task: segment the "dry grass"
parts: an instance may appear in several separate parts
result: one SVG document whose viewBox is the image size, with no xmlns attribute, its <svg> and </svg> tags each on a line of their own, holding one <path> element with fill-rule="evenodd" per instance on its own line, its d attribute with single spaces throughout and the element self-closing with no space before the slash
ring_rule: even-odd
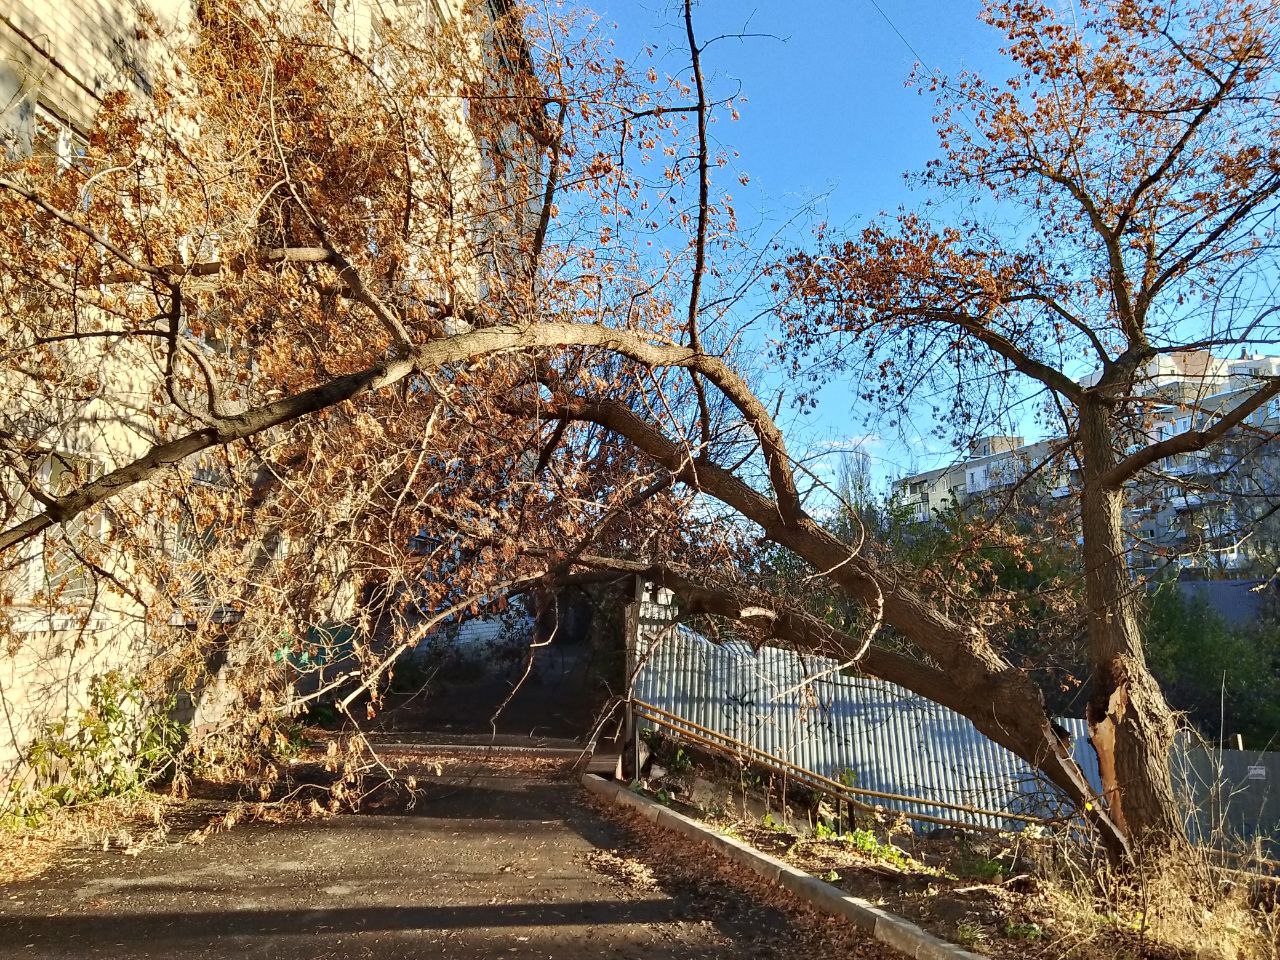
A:
<svg viewBox="0 0 1280 960">
<path fill-rule="evenodd" d="M 168 795 L 142 792 L 125 796 L 108 798 L 67 807 L 52 806 L 38 817 L 0 821 L 0 884 L 38 877 L 67 850 L 89 847 L 120 850 L 134 855 L 147 845 L 164 838 L 169 832 L 170 815 L 183 802 Z"/>
<path fill-rule="evenodd" d="M 1053 918 L 1055 937 L 1067 955 L 1093 957 L 1126 955 L 1102 944 L 1125 943 L 1130 956 L 1193 958 L 1200 960 L 1274 960 L 1280 954 L 1277 937 L 1280 932 L 1276 885 L 1217 869 L 1198 853 L 1190 852 L 1168 858 L 1123 875 L 1099 864 L 1085 865 L 1057 856 L 1042 888 L 1048 915 Z"/>
<path fill-rule="evenodd" d="M 673 800 L 684 812 L 701 818 L 794 865 L 914 921 L 939 936 L 1001 960 L 1277 960 L 1280 886 L 1243 872 L 1228 872 L 1195 852 L 1129 874 L 1117 873 L 1064 836 L 1056 840 L 954 831 L 948 839 L 931 839 L 870 819 L 850 836 L 809 836 L 771 816 L 762 821 L 723 816 L 723 803 L 710 812 Z"/>
</svg>

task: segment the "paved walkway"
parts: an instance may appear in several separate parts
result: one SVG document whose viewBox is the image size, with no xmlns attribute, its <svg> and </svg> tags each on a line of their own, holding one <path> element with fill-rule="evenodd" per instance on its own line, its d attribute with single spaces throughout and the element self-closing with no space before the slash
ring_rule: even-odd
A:
<svg viewBox="0 0 1280 960">
<path fill-rule="evenodd" d="M 633 859 L 668 860 L 636 840 L 636 830 L 590 808 L 577 784 L 525 775 L 432 784 L 432 796 L 407 815 L 360 814 L 278 825 L 250 824 L 213 836 L 201 848 L 181 841 L 147 848 L 135 857 L 100 851 L 75 853 L 42 879 L 0 887 L 0 956 L 30 958 L 184 958 L 268 958 L 282 960 L 333 958 L 554 958 L 611 957 L 640 959 L 784 956 L 801 937 L 789 915 L 744 891 L 666 873 L 664 863 Z"/>
</svg>

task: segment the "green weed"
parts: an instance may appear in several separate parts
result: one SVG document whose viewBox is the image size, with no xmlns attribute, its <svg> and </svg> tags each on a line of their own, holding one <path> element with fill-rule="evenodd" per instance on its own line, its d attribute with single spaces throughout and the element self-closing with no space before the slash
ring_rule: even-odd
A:
<svg viewBox="0 0 1280 960">
<path fill-rule="evenodd" d="M 775 818 L 772 813 L 766 813 L 762 819 L 762 826 L 767 829 L 776 832 L 788 832 L 788 828 L 786 824 Z"/>
<path fill-rule="evenodd" d="M 1003 935 L 1012 939 L 1035 941 L 1042 939 L 1045 931 L 1036 923 L 1015 923 L 1009 922 L 1003 928 Z"/>
<path fill-rule="evenodd" d="M 88 689 L 88 705 L 75 716 L 46 725 L 28 747 L 25 758 L 36 786 L 23 789 L 12 787 L 3 805 L 12 826 L 30 825 L 46 809 L 139 792 L 174 771 L 187 732 L 185 726 L 171 719 L 172 700 L 150 703 L 140 681 L 113 670 L 92 680 Z"/>
<path fill-rule="evenodd" d="M 1004 866 L 1000 862 L 975 855 L 964 855 L 953 861 L 950 868 L 957 876 L 991 882 L 996 882 L 1003 878 L 1005 871 Z"/>
<path fill-rule="evenodd" d="M 975 946 L 986 939 L 987 934 L 982 925 L 971 921 L 961 921 L 957 924 L 954 936 L 955 943 L 966 948 Z"/>
</svg>

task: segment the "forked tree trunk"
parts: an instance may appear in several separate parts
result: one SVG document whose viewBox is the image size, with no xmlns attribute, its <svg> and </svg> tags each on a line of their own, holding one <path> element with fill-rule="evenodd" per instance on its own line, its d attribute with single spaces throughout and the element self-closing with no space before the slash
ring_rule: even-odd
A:
<svg viewBox="0 0 1280 960">
<path fill-rule="evenodd" d="M 1083 485 L 1081 509 L 1088 645 L 1092 671 L 1092 689 L 1088 710 L 1090 738 L 1098 758 L 1106 806 L 1139 855 L 1185 844 L 1185 834 L 1174 794 L 1170 753 L 1176 731 L 1175 719 L 1145 660 L 1138 614 L 1138 585 L 1131 574 L 1126 559 L 1123 523 L 1123 490 L 1105 488 L 1100 480 L 1116 462 L 1113 433 L 1107 406 L 1095 401 L 1084 404 L 1081 410 L 1080 454 Z"/>
</svg>

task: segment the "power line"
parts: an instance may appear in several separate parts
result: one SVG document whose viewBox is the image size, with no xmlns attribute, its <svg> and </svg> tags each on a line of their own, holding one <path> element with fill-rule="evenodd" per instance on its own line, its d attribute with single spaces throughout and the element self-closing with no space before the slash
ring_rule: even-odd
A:
<svg viewBox="0 0 1280 960">
<path fill-rule="evenodd" d="M 870 4 L 906 47 L 920 64 L 936 79 L 936 72 L 926 63 L 924 59 L 890 17 L 885 12 L 876 0 L 867 0 Z"/>
</svg>

